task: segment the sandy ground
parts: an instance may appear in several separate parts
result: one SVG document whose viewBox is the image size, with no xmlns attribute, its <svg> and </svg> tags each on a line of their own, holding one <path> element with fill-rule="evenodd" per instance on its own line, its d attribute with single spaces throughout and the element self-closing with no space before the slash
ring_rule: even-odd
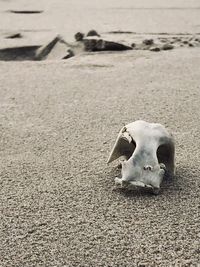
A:
<svg viewBox="0 0 200 267">
<path fill-rule="evenodd" d="M 62 34 L 69 41 L 73 40 L 74 34 L 78 31 L 86 32 L 94 28 L 98 31 L 102 33 L 114 30 L 128 31 L 132 31 L 140 33 L 183 33 L 200 33 L 200 23 L 199 19 L 200 13 L 200 5 L 199 0 L 189 0 L 191 1 L 179 0 L 162 1 L 158 0 L 116 0 L 88 0 L 84 1 L 80 0 L 42 0 L 38 1 L 16 0 L 0 0 L 0 47 L 12 46 L 14 41 L 6 40 L 1 37 L 13 32 L 21 32 L 25 37 L 21 40 L 17 40 L 16 44 L 43 44 L 45 40 L 50 39 L 57 34 Z M 26 15 L 22 14 L 15 14 L 8 12 L 11 10 L 17 11 L 30 10 L 43 11 L 42 13 Z"/>
<path fill-rule="evenodd" d="M 200 126 L 199 122 L 200 112 L 199 104 L 200 94 L 200 48 L 178 48 L 173 50 L 154 53 L 147 51 L 129 51 L 125 52 L 84 54 L 65 61 L 21 62 L 0 62 L 0 183 L 1 216 L 0 221 L 0 267 L 54 266 L 58 267 L 93 266 L 200 266 L 199 232 L 200 162 Z M 114 183 L 117 161 L 107 167 L 106 161 L 119 130 L 124 124 L 139 119 L 162 123 L 172 131 L 176 140 L 176 166 L 177 172 L 175 178 L 164 183 L 160 195 L 155 196 L 143 191 L 130 191 L 115 189 Z M 131 1 L 123 2 L 115 5 L 111 2 L 101 1 L 107 9 L 103 14 L 102 6 L 95 1 L 92 5 L 89 1 L 82 7 L 88 19 L 79 21 L 74 26 L 74 31 L 83 24 L 83 31 L 92 28 L 103 31 L 120 29 L 146 32 L 157 31 L 198 33 L 195 28 L 198 23 L 195 16 L 200 13 L 197 1 L 190 1 L 190 9 L 181 1 L 172 2 L 173 9 L 168 8 L 164 11 L 179 22 L 174 26 L 163 22 L 161 18 L 159 1 L 144 2 L 147 11 L 157 15 L 153 24 L 147 25 L 139 23 L 139 15 L 133 18 L 134 25 L 128 21 L 121 24 L 118 17 L 115 22 L 99 29 L 100 21 L 96 18 L 91 23 L 89 19 L 94 8 L 101 10 L 101 20 L 106 22 L 107 14 L 113 19 L 113 6 L 118 7 L 123 6 L 123 14 L 131 11 L 126 8 L 133 5 Z M 15 16 L 2 13 L 5 19 L 1 36 L 8 30 L 19 29 L 20 19 L 17 26 L 9 16 Z M 23 7 L 26 1 L 0 1 L 4 10 L 17 8 L 21 2 Z M 29 21 L 26 25 L 26 30 L 44 26 Z M 56 1 L 48 1 L 47 10 L 55 10 Z M 51 33 L 53 23 L 44 12 L 45 19 L 44 28 L 50 23 Z M 138 8 L 135 12 L 145 14 L 145 9 L 139 11 L 140 1 L 133 1 Z M 44 8 L 47 1 L 41 1 L 34 9 Z M 70 0 L 66 6 L 66 12 L 73 12 Z M 71 24 L 68 34 L 72 36 L 72 22 L 66 19 L 66 25 Z M 59 18 L 55 27 L 59 33 Z M 65 16 L 62 8 L 61 16 L 61 22 Z M 60 1 L 58 8 L 64 5 L 64 1 Z M 76 5 L 77 10 L 81 11 L 81 6 Z M 159 30 L 152 25 L 159 26 Z M 186 20 L 181 20 L 182 15 Z"/>
</svg>

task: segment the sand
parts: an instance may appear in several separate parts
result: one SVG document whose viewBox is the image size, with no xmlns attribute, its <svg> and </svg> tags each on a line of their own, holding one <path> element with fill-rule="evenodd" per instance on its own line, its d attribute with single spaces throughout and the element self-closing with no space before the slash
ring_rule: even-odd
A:
<svg viewBox="0 0 200 267">
<path fill-rule="evenodd" d="M 199 104 L 200 94 L 200 47 L 179 47 L 169 51 L 154 52 L 139 50 L 119 52 L 84 53 L 66 60 L 26 61 L 0 61 L 0 171 L 0 204 L 1 211 L 0 238 L 0 266 L 4 267 L 57 266 L 55 267 L 95 266 L 200 266 L 199 200 L 200 128 L 199 122 L 200 112 Z M 112 1 L 91 2 L 75 4 L 70 1 L 47 1 L 37 3 L 18 1 L 1 1 L 2 10 L 28 9 L 45 10 L 42 14 L 29 15 L 2 13 L 0 18 L 2 47 L 30 44 L 35 45 L 42 45 L 53 37 L 56 31 L 66 36 L 69 32 L 69 41 L 73 40 L 73 34 L 78 30 L 86 31 L 94 27 L 102 34 L 108 31 L 119 30 L 145 33 L 142 37 L 149 36 L 151 32 L 186 33 L 198 34 L 197 17 L 200 11 L 197 1 L 192 1 L 187 5 L 180 1 L 160 5 L 159 1 L 144 2 L 142 10 L 139 1 L 129 1 L 116 4 Z M 162 123 L 173 133 L 176 141 L 176 176 L 171 180 L 165 181 L 160 194 L 156 196 L 142 190 L 129 191 L 117 189 L 114 185 L 114 178 L 120 171 L 116 169 L 117 161 L 107 166 L 106 162 L 119 130 L 124 124 L 138 119 Z M 21 39 L 5 40 L 5 32 L 20 31 L 22 27 L 34 30 L 34 34 Z M 124 15 L 130 16 L 130 8 L 133 4 L 139 8 L 134 10 L 135 16 L 125 20 Z M 41 28 L 51 28 L 49 33 L 41 38 L 42 34 L 35 31 Z M 147 19 L 153 18 L 150 24 L 140 20 L 140 14 L 147 14 Z M 38 24 L 33 17 L 29 20 L 29 16 L 38 16 Z M 66 10 L 73 20 L 64 16 Z M 168 22 L 163 20 L 162 13 L 168 18 Z M 66 27 L 61 27 L 65 17 Z M 122 41 L 126 41 L 128 37 L 124 36 Z M 15 16 L 21 19 L 15 21 Z M 55 16 L 57 20 L 50 20 Z"/>
</svg>

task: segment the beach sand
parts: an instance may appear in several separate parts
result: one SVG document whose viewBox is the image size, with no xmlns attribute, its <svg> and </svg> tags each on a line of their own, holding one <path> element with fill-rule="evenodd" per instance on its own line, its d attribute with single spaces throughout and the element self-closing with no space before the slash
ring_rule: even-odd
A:
<svg viewBox="0 0 200 267">
<path fill-rule="evenodd" d="M 200 48 L 184 46 L 156 53 L 144 50 L 133 50 L 120 52 L 82 53 L 66 60 L 54 59 L 42 61 L 0 61 L 0 157 L 1 182 L 0 191 L 1 224 L 0 239 L 0 267 L 54 266 L 58 267 L 97 266 L 199 266 L 200 262 L 199 202 L 200 126 L 199 122 L 200 112 L 199 104 L 200 94 Z M 184 1 L 171 1 L 162 4 L 158 1 L 116 1 L 86 1 L 50 1 L 30 2 L 20 1 L 1 1 L 0 31 L 1 48 L 29 45 L 41 46 L 47 43 L 59 33 L 68 41 L 72 42 L 74 34 L 78 31 L 86 32 L 91 29 L 95 29 L 105 37 L 109 37 L 108 31 L 135 31 L 140 38 L 156 38 L 164 33 L 170 36 L 184 34 L 198 37 L 200 9 L 197 1 L 191 1 L 186 5 Z M 106 162 L 119 130 L 125 124 L 138 119 L 162 123 L 173 133 L 176 141 L 176 174 L 173 179 L 164 182 L 160 194 L 156 196 L 142 190 L 119 190 L 114 185 L 114 178 L 120 171 L 116 169 L 117 161 L 107 166 Z M 130 43 L 135 39 L 136 34 L 111 35 L 118 41 Z M 10 13 L 6 10 L 28 10 L 43 11 L 43 13 L 29 14 Z M 5 39 L 6 35 L 19 31 L 24 38 L 14 39 Z"/>
</svg>

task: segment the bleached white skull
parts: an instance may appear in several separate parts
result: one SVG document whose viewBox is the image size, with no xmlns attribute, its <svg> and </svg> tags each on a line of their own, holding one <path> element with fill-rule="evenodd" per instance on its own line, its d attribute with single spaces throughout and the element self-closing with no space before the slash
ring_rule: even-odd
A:
<svg viewBox="0 0 200 267">
<path fill-rule="evenodd" d="M 123 127 L 120 131 L 107 163 L 109 163 L 120 157 L 124 158 L 121 162 L 122 168 L 122 178 L 115 177 L 115 184 L 125 187 L 133 186 L 140 187 L 147 187 L 152 189 L 154 193 L 158 193 L 165 173 L 171 176 L 174 175 L 175 167 L 174 161 L 175 149 L 174 140 L 171 134 L 167 131 L 165 127 L 157 123 L 150 123 L 140 120 L 138 120 Z"/>
</svg>

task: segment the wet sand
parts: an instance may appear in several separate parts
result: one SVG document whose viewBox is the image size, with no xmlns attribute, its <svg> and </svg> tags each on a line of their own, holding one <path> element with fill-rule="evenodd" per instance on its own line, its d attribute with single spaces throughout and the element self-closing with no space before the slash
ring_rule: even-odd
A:
<svg viewBox="0 0 200 267">
<path fill-rule="evenodd" d="M 184 46 L 156 53 L 147 50 L 133 50 L 121 52 L 82 53 L 66 60 L 26 61 L 0 61 L 0 136 L 1 198 L 0 266 L 6 267 L 13 266 L 152 266 L 198 266 L 200 262 L 199 251 L 199 196 L 200 131 L 199 118 L 200 80 L 199 71 L 200 62 L 199 47 Z M 76 16 L 71 2 L 42 1 L 40 4 L 22 1 L 1 1 L 2 10 L 31 9 L 45 12 L 32 15 L 1 13 L 1 28 L 2 47 L 30 44 L 35 45 L 42 45 L 58 33 L 62 34 L 66 40 L 72 41 L 74 33 L 78 31 L 86 32 L 93 27 L 104 37 L 109 37 L 106 32 L 121 30 L 142 33 L 142 39 L 152 37 L 152 33 L 172 33 L 198 34 L 196 16 L 200 12 L 197 1 L 190 1 L 190 8 L 178 0 L 160 13 L 160 9 L 168 5 L 160 6 L 159 1 L 146 2 L 140 10 L 140 1 L 134 1 L 136 16 L 130 16 L 134 24 L 122 14 L 131 14 L 132 1 L 125 5 L 102 2 L 87 2 L 86 6 L 76 5 Z M 107 166 L 106 161 L 119 130 L 123 125 L 138 119 L 162 123 L 173 133 L 176 141 L 176 175 L 173 180 L 164 181 L 160 195 L 156 196 L 142 190 L 127 191 L 114 188 L 114 177 L 120 172 L 116 169 L 117 161 Z M 5 40 L 5 34 L 17 31 L 23 27 L 35 31 L 34 35 L 27 35 L 21 39 Z M 123 34 L 114 38 L 118 41 L 132 42 L 135 37 Z M 151 23 L 141 23 L 140 14 L 147 14 L 147 20 L 153 17 L 155 21 Z M 170 21 L 177 20 L 176 24 L 165 23 L 161 14 L 168 14 Z M 36 34 L 36 30 L 47 29 L 48 24 L 50 29 L 47 35 Z M 75 20 L 66 19 L 66 26 L 62 27 L 65 11 Z M 50 19 L 59 14 L 61 18 L 54 21 Z M 186 20 L 181 20 L 182 15 Z"/>
</svg>

